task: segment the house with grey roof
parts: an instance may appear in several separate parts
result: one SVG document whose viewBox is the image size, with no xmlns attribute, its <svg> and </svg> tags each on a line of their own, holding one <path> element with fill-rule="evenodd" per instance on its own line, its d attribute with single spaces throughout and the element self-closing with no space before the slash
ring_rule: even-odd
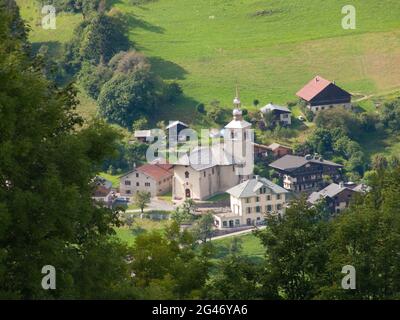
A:
<svg viewBox="0 0 400 320">
<path fill-rule="evenodd" d="M 261 114 L 264 115 L 268 113 L 270 113 L 273 115 L 274 123 L 282 125 L 287 126 L 291 125 L 291 111 L 285 106 L 281 106 L 270 103 L 260 109 Z"/>
<path fill-rule="evenodd" d="M 275 171 L 282 180 L 284 188 L 297 193 L 302 192 L 311 193 L 309 192 L 317 191 L 326 186 L 326 183 L 324 177 L 329 177 L 333 182 L 337 182 L 341 180 L 341 173 L 342 165 L 324 159 L 320 156 L 316 155 L 306 155 L 305 157 L 292 155 L 286 155 L 268 165 L 275 170 Z"/>
<path fill-rule="evenodd" d="M 243 182 L 227 190 L 227 192 L 230 196 L 230 212 L 218 214 L 214 215 L 216 225 L 219 229 L 246 226 L 253 226 L 263 224 L 267 214 L 281 214 L 283 213 L 288 200 L 289 192 L 271 181 L 265 178 L 258 176 L 254 176 L 253 178 Z"/>
<path fill-rule="evenodd" d="M 326 206 L 332 214 L 337 214 L 348 208 L 352 198 L 358 193 L 366 193 L 369 189 L 366 185 L 362 184 L 346 183 L 341 182 L 340 184 L 333 183 L 318 192 L 314 192 L 309 196 L 307 201 L 311 205 L 315 205 L 322 201 L 323 201 Z"/>
</svg>

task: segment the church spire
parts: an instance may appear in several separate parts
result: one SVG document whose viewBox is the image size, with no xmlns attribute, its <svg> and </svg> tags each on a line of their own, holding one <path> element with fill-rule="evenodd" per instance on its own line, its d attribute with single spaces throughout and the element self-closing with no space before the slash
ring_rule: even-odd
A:
<svg viewBox="0 0 400 320">
<path fill-rule="evenodd" d="M 241 105 L 241 103 L 240 98 L 238 85 L 236 85 L 236 95 L 233 102 L 235 109 L 240 109 Z"/>
</svg>

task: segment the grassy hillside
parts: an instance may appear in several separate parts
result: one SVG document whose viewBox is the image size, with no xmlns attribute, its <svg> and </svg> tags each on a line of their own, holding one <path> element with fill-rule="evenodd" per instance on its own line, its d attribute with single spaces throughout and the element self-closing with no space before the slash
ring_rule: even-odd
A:
<svg viewBox="0 0 400 320">
<path fill-rule="evenodd" d="M 373 0 L 309 0 L 305 1 L 289 0 L 175 0 L 138 1 L 142 5 L 132 5 L 132 0 L 113 0 L 114 5 L 127 14 L 130 27 L 130 36 L 138 48 L 150 56 L 156 72 L 166 79 L 177 79 L 183 86 L 186 96 L 174 106 L 169 107 L 159 116 L 169 119 L 178 117 L 187 121 L 193 120 L 193 107 L 199 102 L 208 103 L 213 100 L 219 100 L 224 105 L 230 106 L 236 82 L 240 87 L 243 102 L 249 107 L 256 97 L 263 103 L 271 102 L 282 103 L 296 99 L 295 92 L 317 73 L 336 82 L 357 95 L 383 94 L 400 88 L 400 21 L 400 2 L 396 0 L 377 1 Z M 29 0 L 16 0 L 22 8 L 22 15 L 32 26 L 31 40 L 36 43 L 49 42 L 56 53 L 58 45 L 71 37 L 73 29 L 82 19 L 81 15 L 60 14 L 57 21 L 57 30 L 41 30 L 38 8 Z M 341 26 L 341 8 L 349 4 L 355 5 L 357 12 L 357 30 L 343 30 Z M 95 113 L 95 104 L 83 97 L 89 114 Z"/>
<path fill-rule="evenodd" d="M 192 100 L 207 103 L 215 99 L 230 106 L 236 82 L 240 85 L 242 100 L 249 106 L 256 97 L 264 103 L 272 101 L 282 103 L 293 100 L 298 89 L 317 73 L 331 79 L 352 92 L 365 95 L 387 92 L 400 87 L 400 18 L 400 2 L 396 0 L 377 1 L 373 0 L 341 1 L 335 0 L 309 0 L 305 1 L 289 0 L 256 1 L 252 0 L 196 0 L 152 1 L 140 6 L 132 6 L 129 0 L 116 1 L 116 6 L 129 15 L 131 26 L 131 38 L 139 48 L 152 58 L 156 71 L 166 79 L 177 79 L 182 83 L 185 92 Z M 341 26 L 341 7 L 352 3 L 357 9 L 357 30 L 343 30 Z"/>
</svg>

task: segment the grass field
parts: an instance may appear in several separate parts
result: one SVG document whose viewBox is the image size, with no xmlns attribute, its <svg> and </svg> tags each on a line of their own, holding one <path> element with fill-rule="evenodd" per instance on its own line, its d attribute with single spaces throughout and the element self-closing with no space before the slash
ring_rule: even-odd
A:
<svg viewBox="0 0 400 320">
<path fill-rule="evenodd" d="M 282 103 L 296 99 L 295 92 L 317 73 L 336 82 L 357 95 L 381 94 L 400 88 L 400 4 L 398 0 L 377 1 L 373 0 L 303 0 L 173 0 L 144 1 L 142 5 L 132 5 L 130 0 L 114 0 L 114 5 L 127 15 L 130 27 L 130 37 L 138 49 L 151 58 L 155 72 L 165 79 L 177 79 L 182 85 L 186 96 L 176 104 L 166 107 L 160 116 L 166 120 L 178 118 L 192 123 L 194 106 L 199 102 L 208 103 L 213 100 L 219 100 L 224 105 L 230 106 L 236 84 L 240 86 L 242 101 L 249 108 L 256 97 L 263 103 L 273 102 Z M 16 0 L 22 8 L 22 16 L 32 25 L 31 42 L 50 44 L 56 54 L 60 45 L 72 36 L 73 29 L 82 19 L 82 15 L 60 14 L 57 20 L 57 30 L 43 30 L 40 26 L 40 13 L 32 0 Z M 356 30 L 345 30 L 341 27 L 342 7 L 350 4 L 356 7 Z M 89 116 L 95 114 L 95 102 L 82 94 L 82 112 Z M 372 104 L 364 103 L 369 109 Z"/>
<path fill-rule="evenodd" d="M 242 250 L 242 255 L 246 256 L 256 262 L 258 262 L 262 260 L 265 254 L 265 250 L 261 243 L 259 239 L 252 234 L 248 234 L 244 235 L 235 236 L 240 238 L 243 251 Z M 229 252 L 229 248 L 231 244 L 233 237 L 230 237 L 222 239 L 213 241 L 213 243 L 216 247 L 216 252 L 215 259 L 219 259 L 225 257 Z"/>
<path fill-rule="evenodd" d="M 235 84 L 239 83 L 243 103 L 250 107 L 253 99 L 257 98 L 263 103 L 273 102 L 282 103 L 296 99 L 295 94 L 299 88 L 315 75 L 319 74 L 336 82 L 353 93 L 365 95 L 380 93 L 396 89 L 400 87 L 400 18 L 400 2 L 396 0 L 377 1 L 373 0 L 342 1 L 338 0 L 309 0 L 305 1 L 285 0 L 213 0 L 201 1 L 195 0 L 153 1 L 140 6 L 132 6 L 129 0 L 116 1 L 116 6 L 129 15 L 131 23 L 130 35 L 137 47 L 153 59 L 154 70 L 166 79 L 177 79 L 183 85 L 184 91 L 189 98 L 173 109 L 165 110 L 165 114 L 174 116 L 195 102 L 208 103 L 216 98 L 226 105 L 231 105 Z M 355 5 L 357 12 L 357 26 L 355 30 L 345 30 L 341 28 L 342 7 L 349 4 Z M 179 114 L 185 120 L 191 120 L 191 113 Z"/>
</svg>

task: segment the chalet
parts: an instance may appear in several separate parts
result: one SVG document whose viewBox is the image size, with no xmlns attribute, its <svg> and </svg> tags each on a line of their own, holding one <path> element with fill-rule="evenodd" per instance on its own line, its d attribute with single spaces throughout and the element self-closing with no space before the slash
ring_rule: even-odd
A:
<svg viewBox="0 0 400 320">
<path fill-rule="evenodd" d="M 271 113 L 273 116 L 273 120 L 276 125 L 280 125 L 287 126 L 291 124 L 291 112 L 287 107 L 283 106 L 275 105 L 271 103 L 267 105 L 260 109 L 261 113 L 264 114 Z"/>
<path fill-rule="evenodd" d="M 134 133 L 134 135 L 135 139 L 143 143 L 144 143 L 150 139 L 152 135 L 151 132 L 151 130 L 136 130 Z"/>
<path fill-rule="evenodd" d="M 176 141 L 185 141 L 186 139 L 186 137 L 185 136 L 181 137 L 178 135 L 180 134 L 182 130 L 189 128 L 190 127 L 186 124 L 180 121 L 170 121 L 169 125 L 166 128 L 168 137 L 173 140 Z"/>
<path fill-rule="evenodd" d="M 355 194 L 359 193 L 363 193 L 367 191 L 368 187 L 362 184 L 357 185 L 353 183 L 344 183 L 342 182 L 338 184 L 334 183 L 329 185 L 325 188 L 317 192 L 313 192 L 308 198 L 308 203 L 315 206 L 319 201 L 324 200 L 327 207 L 332 214 L 337 214 L 341 212 L 348 207 L 351 200 Z"/>
<path fill-rule="evenodd" d="M 305 102 L 308 108 L 313 112 L 330 109 L 336 107 L 343 107 L 347 109 L 351 109 L 351 94 L 339 87 L 333 82 L 327 80 L 319 76 L 317 76 L 313 79 L 305 86 L 299 91 L 298 91 L 296 95 Z"/>
<path fill-rule="evenodd" d="M 120 192 L 122 196 L 132 197 L 135 192 L 144 191 L 150 192 L 152 197 L 164 194 L 171 190 L 172 186 L 172 178 L 173 174 L 172 165 L 154 163 L 156 164 L 146 164 L 137 168 L 130 172 L 120 177 Z"/>
<path fill-rule="evenodd" d="M 320 190 L 324 185 L 324 176 L 328 176 L 334 181 L 338 181 L 341 177 L 341 172 L 342 165 L 329 161 L 325 160 L 321 157 L 308 155 L 304 157 L 291 155 L 285 155 L 285 156 L 271 163 L 269 166 L 274 169 L 283 180 L 283 185 L 285 189 L 295 192 L 310 192 Z"/>
<path fill-rule="evenodd" d="M 292 154 L 293 151 L 292 148 L 277 143 L 273 143 L 269 145 L 268 148 L 275 158 L 280 158 L 286 155 L 291 154 Z"/>
<path fill-rule="evenodd" d="M 267 145 L 260 144 L 254 143 L 254 155 L 256 159 L 267 158 L 265 157 L 271 156 L 275 159 L 285 156 L 283 155 L 292 154 L 292 148 L 277 143 L 273 143 L 267 146 Z"/>
<path fill-rule="evenodd" d="M 289 192 L 283 188 L 264 178 L 256 176 L 227 190 L 230 195 L 230 212 L 218 213 L 214 215 L 215 226 L 220 229 L 247 226 L 254 226 L 264 223 L 265 215 L 268 214 L 283 214 L 288 198 Z"/>
</svg>

